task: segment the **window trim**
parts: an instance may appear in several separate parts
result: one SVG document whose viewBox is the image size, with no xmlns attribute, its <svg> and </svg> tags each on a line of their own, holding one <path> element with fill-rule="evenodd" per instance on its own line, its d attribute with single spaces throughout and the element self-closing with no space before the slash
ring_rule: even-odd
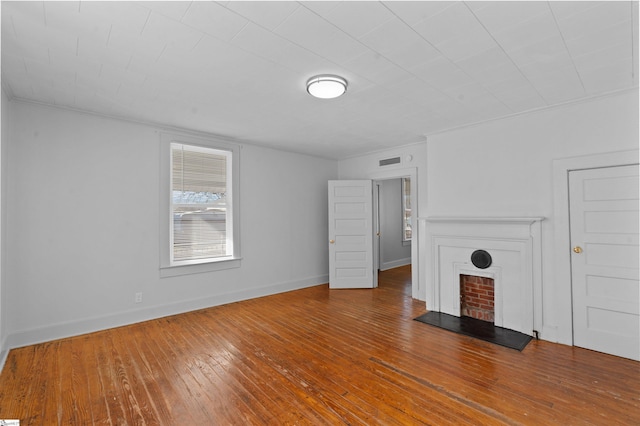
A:
<svg viewBox="0 0 640 426">
<path fill-rule="evenodd" d="M 167 277 L 207 272 L 239 267 L 241 259 L 240 252 L 240 239 L 239 188 L 239 161 L 241 146 L 218 138 L 209 138 L 167 133 L 162 133 L 160 147 L 160 230 L 159 234 L 160 256 L 160 277 Z M 172 239 L 171 230 L 172 217 L 171 208 L 171 143 L 182 144 L 192 146 L 231 152 L 231 212 L 233 251 L 231 255 L 221 257 L 172 263 L 172 254 L 171 243 Z"/>
<path fill-rule="evenodd" d="M 402 220 L 401 229 L 402 227 L 402 242 L 403 246 L 410 245 L 413 238 L 413 220 L 412 195 L 411 178 L 407 176 L 401 178 L 401 198 Z M 407 236 L 407 211 L 411 212 L 409 213 L 410 222 L 410 227 L 412 234 L 408 239 Z M 407 181 L 409 184 L 409 193 L 408 195 L 406 189 Z M 409 204 L 409 209 L 407 204 Z"/>
</svg>

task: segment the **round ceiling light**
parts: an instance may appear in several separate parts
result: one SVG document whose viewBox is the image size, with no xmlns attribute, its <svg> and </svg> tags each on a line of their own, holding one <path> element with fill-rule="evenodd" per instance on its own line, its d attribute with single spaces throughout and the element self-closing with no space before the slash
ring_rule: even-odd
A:
<svg viewBox="0 0 640 426">
<path fill-rule="evenodd" d="M 347 81 L 343 78 L 333 75 L 320 75 L 310 78 L 307 82 L 307 89 L 308 93 L 315 97 L 323 99 L 330 99 L 339 97 L 346 92 L 347 86 Z"/>
</svg>

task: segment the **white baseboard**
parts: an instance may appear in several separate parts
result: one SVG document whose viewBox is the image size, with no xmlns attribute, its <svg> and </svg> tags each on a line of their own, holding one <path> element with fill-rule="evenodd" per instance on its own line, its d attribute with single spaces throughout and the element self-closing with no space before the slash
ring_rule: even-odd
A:
<svg viewBox="0 0 640 426">
<path fill-rule="evenodd" d="M 8 339 L 4 338 L 0 342 L 0 372 L 1 372 L 5 364 L 8 354 L 9 350 L 7 344 L 7 340 Z"/>
<path fill-rule="evenodd" d="M 543 327 L 539 334 L 539 339 L 543 340 L 556 343 L 558 342 L 557 335 L 557 328 L 555 327 L 543 325 Z"/>
<path fill-rule="evenodd" d="M 147 307 L 133 311 L 119 312 L 105 316 L 81 319 L 13 333 L 6 337 L 5 344 L 1 346 L 0 361 L 2 366 L 9 350 L 16 348 L 79 335 L 136 323 L 187 312 L 226 304 L 324 284 L 328 282 L 328 274 L 297 281 L 286 282 L 228 293 L 211 296 L 204 298 L 157 306 Z"/>
<path fill-rule="evenodd" d="M 381 271 L 384 271 L 398 267 L 407 265 L 411 264 L 411 258 L 403 258 L 405 259 L 394 260 L 396 261 L 385 262 L 381 263 L 380 268 Z"/>
</svg>

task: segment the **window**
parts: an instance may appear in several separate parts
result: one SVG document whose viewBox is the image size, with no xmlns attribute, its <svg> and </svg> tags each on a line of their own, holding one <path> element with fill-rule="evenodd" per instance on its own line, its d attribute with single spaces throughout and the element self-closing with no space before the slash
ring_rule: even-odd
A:
<svg viewBox="0 0 640 426">
<path fill-rule="evenodd" d="M 214 259 L 233 255 L 233 238 L 226 238 L 233 235 L 232 204 L 232 192 L 226 183 L 231 183 L 231 152 L 177 143 L 171 143 L 171 150 L 171 264 Z"/>
<path fill-rule="evenodd" d="M 202 140 L 189 137 L 177 137 L 163 134 L 162 177 L 162 233 L 161 268 L 167 276 L 185 273 L 202 272 L 239 266 L 232 262 L 239 260 L 238 251 L 237 172 L 239 147 L 210 140 Z"/>
<path fill-rule="evenodd" d="M 412 224 L 411 217 L 412 219 L 411 196 L 411 183 L 410 178 L 406 177 L 407 178 L 402 178 L 402 208 L 403 214 L 402 218 L 403 222 L 402 224 L 403 228 L 403 241 L 407 242 L 412 240 Z"/>
</svg>

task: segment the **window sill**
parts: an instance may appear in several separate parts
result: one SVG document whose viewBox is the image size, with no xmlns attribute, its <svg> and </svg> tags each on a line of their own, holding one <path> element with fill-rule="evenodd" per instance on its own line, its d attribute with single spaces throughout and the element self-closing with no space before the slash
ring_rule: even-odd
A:
<svg viewBox="0 0 640 426">
<path fill-rule="evenodd" d="M 231 269 L 240 267 L 241 262 L 241 258 L 228 258 L 230 259 L 219 260 L 202 263 L 167 266 L 162 266 L 160 269 L 160 278 L 164 278 L 185 275 L 218 271 L 220 270 Z"/>
</svg>

